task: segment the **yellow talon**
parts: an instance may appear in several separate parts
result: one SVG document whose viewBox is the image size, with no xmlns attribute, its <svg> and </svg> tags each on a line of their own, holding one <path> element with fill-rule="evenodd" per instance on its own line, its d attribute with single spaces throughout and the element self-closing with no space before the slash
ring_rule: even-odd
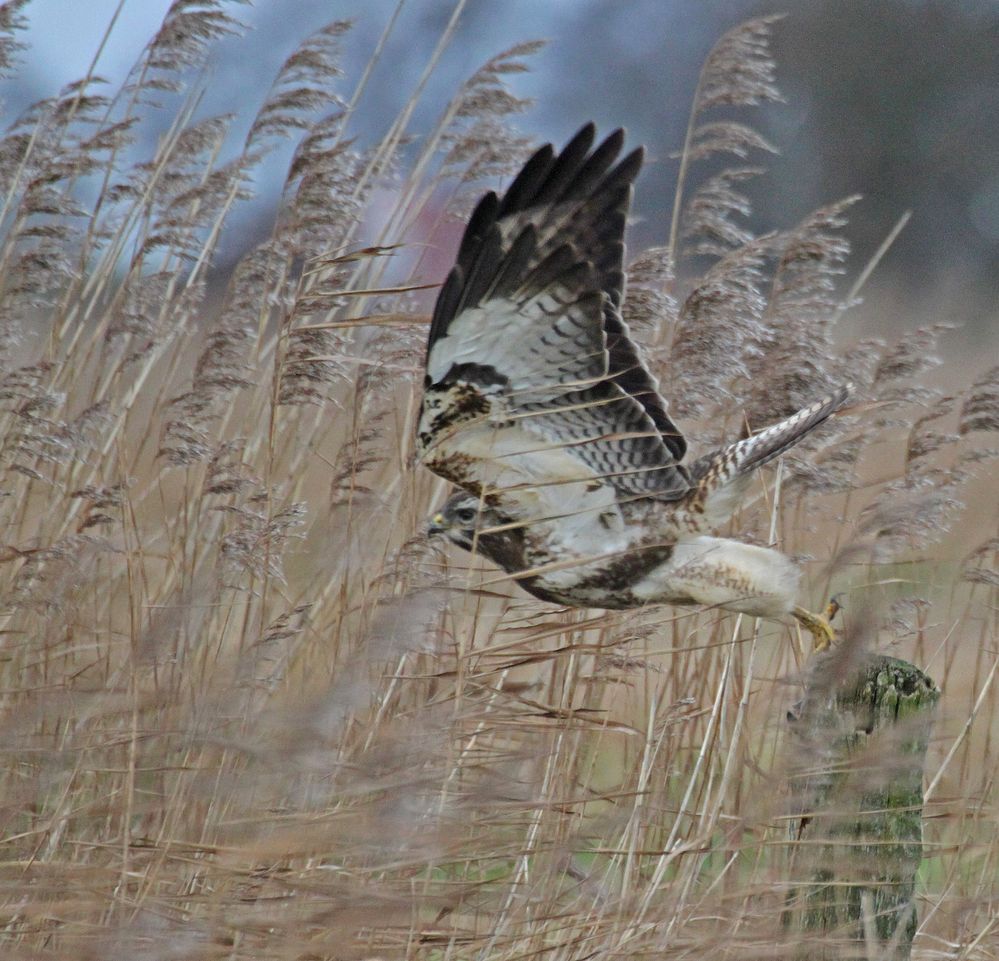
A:
<svg viewBox="0 0 999 961">
<path fill-rule="evenodd" d="M 799 607 L 793 609 L 792 614 L 798 622 L 812 634 L 814 641 L 813 652 L 817 653 L 828 650 L 836 636 L 830 620 L 840 608 L 838 604 L 834 598 L 829 602 L 823 614 L 816 614 Z"/>
<path fill-rule="evenodd" d="M 841 606 L 838 600 L 838 597 L 843 595 L 838 595 L 831 598 L 827 604 L 823 612 L 823 617 L 829 622 L 831 622 L 837 613 L 841 610 Z"/>
</svg>

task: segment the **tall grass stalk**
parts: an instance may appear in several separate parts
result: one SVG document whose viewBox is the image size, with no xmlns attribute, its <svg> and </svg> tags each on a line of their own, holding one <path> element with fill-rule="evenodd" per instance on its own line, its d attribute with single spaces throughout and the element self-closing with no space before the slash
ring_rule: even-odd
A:
<svg viewBox="0 0 999 961">
<path fill-rule="evenodd" d="M 423 252 L 453 243 L 456 223 L 481 191 L 517 169 L 530 145 L 510 124 L 529 104 L 510 87 L 541 47 L 524 43 L 494 56 L 457 91 L 429 132 L 413 126 L 423 80 L 376 143 L 357 136 L 370 78 L 401 18 L 394 12 L 360 78 L 343 73 L 350 24 L 333 21 L 289 56 L 246 131 L 232 118 L 203 115 L 201 70 L 214 42 L 240 32 L 237 5 L 177 0 L 120 90 L 97 86 L 98 59 L 84 79 L 11 119 L 0 143 L 0 506 L 0 700 L 4 729 L 0 798 L 0 952 L 5 958 L 450 959 L 791 956 L 781 926 L 791 753 L 785 718 L 801 687 L 787 630 L 711 610 L 567 611 L 533 601 L 497 571 L 426 541 L 425 519 L 444 494 L 442 482 L 413 463 L 412 435 L 432 285 Z M 995 776 L 996 517 L 983 478 L 999 423 L 999 370 L 930 380 L 942 327 L 913 329 L 897 343 L 843 338 L 846 203 L 828 205 L 799 224 L 754 236 L 742 187 L 771 147 L 751 125 L 751 105 L 780 98 L 768 44 L 770 19 L 733 29 L 710 57 L 693 108 L 671 245 L 634 254 L 626 314 L 696 451 L 782 416 L 846 378 L 858 384 L 859 402 L 769 475 L 734 527 L 802 558 L 814 607 L 842 590 L 847 630 L 862 630 L 876 648 L 923 663 L 945 692 L 928 771 L 931 784 L 916 949 L 924 958 L 987 958 L 998 899 Z M 256 171 L 284 143 L 293 144 L 279 208 L 258 242 L 229 267 L 218 256 L 234 210 L 252 195 Z M 0 5 L 0 64 L 11 65 L 27 4 Z M 424 76 L 450 56 L 458 3 Z M 147 150 L 141 132 L 153 121 L 165 133 Z"/>
</svg>

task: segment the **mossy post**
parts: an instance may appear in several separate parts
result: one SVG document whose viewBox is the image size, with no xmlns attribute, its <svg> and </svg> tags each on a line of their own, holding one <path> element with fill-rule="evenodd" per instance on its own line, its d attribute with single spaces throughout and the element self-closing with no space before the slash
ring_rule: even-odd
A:
<svg viewBox="0 0 999 961">
<path fill-rule="evenodd" d="M 791 889 L 786 903 L 785 926 L 795 944 L 794 957 L 804 959 L 878 958 L 887 961 L 908 961 L 917 924 L 914 895 L 916 873 L 922 857 L 922 775 L 933 710 L 940 694 L 934 682 L 914 665 L 894 658 L 869 654 L 853 656 L 842 650 L 816 657 L 802 704 L 791 720 L 795 749 L 790 779 L 794 804 L 788 878 Z"/>
</svg>

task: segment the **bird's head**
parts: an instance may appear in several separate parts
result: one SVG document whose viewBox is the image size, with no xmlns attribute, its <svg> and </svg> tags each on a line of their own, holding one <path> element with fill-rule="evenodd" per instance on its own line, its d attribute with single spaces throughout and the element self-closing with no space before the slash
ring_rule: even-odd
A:
<svg viewBox="0 0 999 961">
<path fill-rule="evenodd" d="M 460 491 L 450 496 L 441 509 L 432 516 L 428 525 L 428 534 L 432 536 L 443 535 L 463 549 L 472 551 L 478 541 L 480 553 L 489 553 L 482 550 L 484 544 L 481 532 L 506 523 L 506 519 L 496 510 L 483 502 L 479 496 L 464 491 Z"/>
</svg>

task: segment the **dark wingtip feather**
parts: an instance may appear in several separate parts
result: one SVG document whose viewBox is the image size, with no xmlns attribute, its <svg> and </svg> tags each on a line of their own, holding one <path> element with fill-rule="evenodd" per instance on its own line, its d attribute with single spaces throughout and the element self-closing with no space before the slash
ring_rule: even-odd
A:
<svg viewBox="0 0 999 961">
<path fill-rule="evenodd" d="M 547 144 L 537 150 L 525 164 L 507 190 L 498 206 L 497 216 L 502 217 L 516 211 L 524 209 L 531 204 L 540 187 L 544 184 L 556 160 L 553 145 Z"/>
<path fill-rule="evenodd" d="M 558 155 L 545 180 L 532 200 L 532 205 L 555 201 L 573 180 L 585 162 L 597 135 L 595 126 L 592 122 L 583 126 Z"/>
<path fill-rule="evenodd" d="M 455 315 L 466 309 L 477 307 L 492 283 L 497 267 L 502 258 L 502 236 L 499 227 L 493 224 L 477 246 L 472 262 L 465 268 L 464 287 L 455 310 Z"/>
<path fill-rule="evenodd" d="M 593 266 L 587 261 L 580 261 L 577 251 L 570 244 L 563 244 L 550 253 L 523 278 L 516 293 L 517 299 L 525 299 L 535 295 L 557 280 L 575 287 L 591 276 Z"/>
<path fill-rule="evenodd" d="M 522 283 L 524 273 L 528 268 L 537 244 L 537 231 L 533 224 L 528 224 L 517 236 L 503 260 L 490 287 L 486 294 L 487 298 L 500 297 L 512 295 Z"/>
<path fill-rule="evenodd" d="M 620 127 L 599 144 L 596 148 L 579 168 L 571 180 L 552 202 L 563 202 L 574 198 L 583 197 L 590 193 L 611 167 L 623 147 L 624 139 L 624 131 Z"/>
<path fill-rule="evenodd" d="M 615 179 L 623 182 L 632 183 L 637 177 L 645 160 L 645 150 L 644 146 L 639 146 L 626 155 L 620 162 L 614 172 Z"/>
<path fill-rule="evenodd" d="M 475 258 L 483 238 L 495 223 L 498 216 L 500 204 L 497 194 L 493 191 L 489 191 L 480 200 L 474 209 L 465 228 L 455 261 L 467 271 Z"/>
<path fill-rule="evenodd" d="M 427 351 L 428 356 L 434 344 L 446 331 L 448 325 L 455 315 L 456 308 L 461 298 L 462 289 L 464 284 L 464 274 L 462 268 L 456 264 L 449 273 L 439 292 L 432 317 L 428 338 Z"/>
</svg>

